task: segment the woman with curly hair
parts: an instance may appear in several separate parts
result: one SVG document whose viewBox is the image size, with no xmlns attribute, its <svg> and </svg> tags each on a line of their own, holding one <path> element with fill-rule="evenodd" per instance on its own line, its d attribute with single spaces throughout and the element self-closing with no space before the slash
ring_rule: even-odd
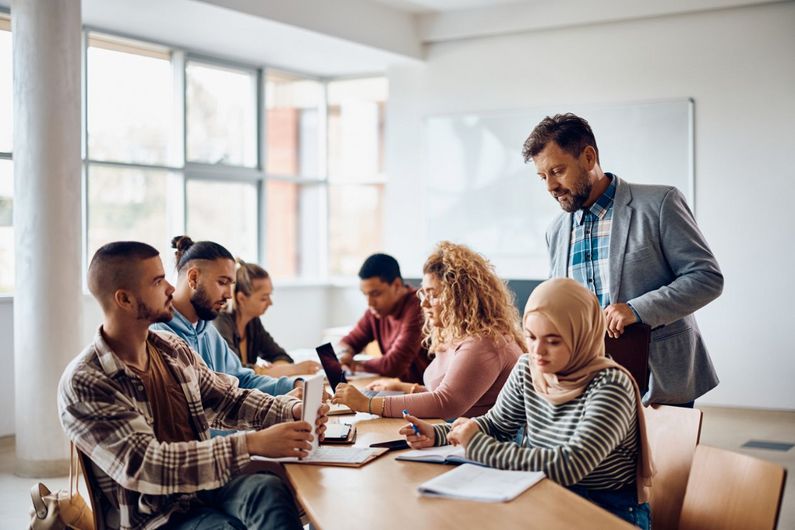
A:
<svg viewBox="0 0 795 530">
<path fill-rule="evenodd" d="M 401 417 L 405 408 L 416 417 L 449 419 L 483 414 L 491 408 L 514 365 L 525 348 L 519 325 L 519 317 L 510 292 L 487 259 L 465 246 L 445 241 L 440 243 L 424 264 L 422 286 L 418 292 L 424 316 L 424 343 L 434 357 L 424 374 L 424 385 L 404 383 L 399 381 L 381 380 L 370 386 L 378 390 L 402 390 L 406 395 L 385 397 L 367 397 L 351 385 L 339 384 L 332 402 L 342 403 L 356 411 L 368 412 L 386 417 Z"/>
</svg>

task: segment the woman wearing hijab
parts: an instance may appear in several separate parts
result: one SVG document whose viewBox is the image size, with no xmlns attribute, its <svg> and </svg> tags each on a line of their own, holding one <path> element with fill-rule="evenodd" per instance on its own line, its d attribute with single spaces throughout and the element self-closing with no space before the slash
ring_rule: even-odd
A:
<svg viewBox="0 0 795 530">
<path fill-rule="evenodd" d="M 432 425 L 410 416 L 405 418 L 419 428 L 415 435 L 411 424 L 400 430 L 414 449 L 451 443 L 465 448 L 467 458 L 494 468 L 514 470 L 543 471 L 546 476 L 641 528 L 649 529 L 650 517 L 647 496 L 653 472 L 638 387 L 627 371 L 604 355 L 605 319 L 595 296 L 573 279 L 551 279 L 534 289 L 525 307 L 523 322 L 530 353 L 521 357 L 492 409 L 484 415 L 473 419 L 460 418 L 451 425 Z M 520 444 L 515 441 L 519 432 L 525 432 Z"/>
</svg>

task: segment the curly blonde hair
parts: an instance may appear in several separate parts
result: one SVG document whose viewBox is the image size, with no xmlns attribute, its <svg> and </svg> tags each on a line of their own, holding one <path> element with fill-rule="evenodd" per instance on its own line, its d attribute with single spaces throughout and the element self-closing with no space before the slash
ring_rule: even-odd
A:
<svg viewBox="0 0 795 530">
<path fill-rule="evenodd" d="M 485 257 L 466 246 L 442 240 L 423 265 L 423 274 L 430 274 L 438 280 L 441 286 L 441 292 L 437 294 L 439 300 L 441 327 L 433 326 L 427 318 L 423 328 L 425 345 L 430 352 L 435 352 L 443 344 L 450 344 L 472 336 L 503 341 L 509 336 L 526 352 L 526 347 L 520 325 L 519 313 L 513 303 L 514 297 L 505 284 L 496 274 L 493 266 Z"/>
</svg>

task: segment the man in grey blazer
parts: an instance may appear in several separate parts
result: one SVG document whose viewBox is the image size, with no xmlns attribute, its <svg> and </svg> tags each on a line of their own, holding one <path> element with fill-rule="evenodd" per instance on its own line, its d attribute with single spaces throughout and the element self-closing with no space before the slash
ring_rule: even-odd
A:
<svg viewBox="0 0 795 530">
<path fill-rule="evenodd" d="M 537 125 L 524 144 L 523 155 L 526 163 L 532 158 L 540 177 L 564 211 L 548 228 L 547 239 L 552 277 L 572 277 L 587 286 L 599 299 L 604 308 L 609 336 L 619 337 L 626 326 L 641 321 L 652 327 L 649 363 L 650 373 L 649 391 L 643 398 L 644 404 L 657 403 L 692 406 L 694 400 L 716 386 L 719 382 L 693 313 L 719 296 L 723 286 L 723 276 L 681 193 L 672 186 L 631 184 L 601 170 L 596 140 L 587 121 L 571 113 L 546 118 Z"/>
</svg>

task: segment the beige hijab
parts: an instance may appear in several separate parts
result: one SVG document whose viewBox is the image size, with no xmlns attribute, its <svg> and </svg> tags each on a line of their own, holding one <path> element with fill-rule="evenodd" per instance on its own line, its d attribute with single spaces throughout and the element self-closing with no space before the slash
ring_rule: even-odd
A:
<svg viewBox="0 0 795 530">
<path fill-rule="evenodd" d="M 525 307 L 523 321 L 531 314 L 539 314 L 548 318 L 557 329 L 562 339 L 572 352 L 571 359 L 565 368 L 556 374 L 544 374 L 531 362 L 531 370 L 533 385 L 537 394 L 552 404 L 559 405 L 570 401 L 582 395 L 587 386 L 600 370 L 615 368 L 624 371 L 633 383 L 637 408 L 637 420 L 640 443 L 637 474 L 638 503 L 646 502 L 654 470 L 646 430 L 644 412 L 637 383 L 628 371 L 605 355 L 604 341 L 606 326 L 603 312 L 595 296 L 575 280 L 559 278 L 545 281 L 532 292 Z"/>
</svg>

